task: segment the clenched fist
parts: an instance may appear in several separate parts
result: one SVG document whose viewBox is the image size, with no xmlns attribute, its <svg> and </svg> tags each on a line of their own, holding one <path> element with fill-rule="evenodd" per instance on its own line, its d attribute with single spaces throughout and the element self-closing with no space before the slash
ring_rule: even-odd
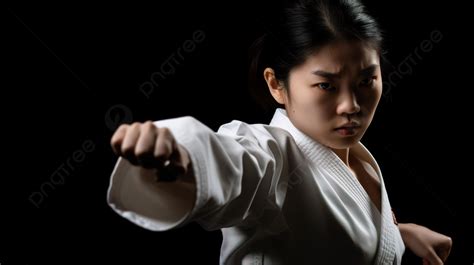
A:
<svg viewBox="0 0 474 265">
<path fill-rule="evenodd" d="M 176 141 L 170 130 L 164 127 L 160 129 L 150 121 L 142 123 L 134 123 L 130 125 L 125 124 L 120 126 L 113 135 L 111 139 L 111 146 L 116 154 L 123 157 L 133 164 L 139 166 L 150 169 L 156 169 L 158 180 L 169 181 L 176 180 L 179 176 L 183 176 L 188 173 L 190 166 L 190 159 L 186 150 L 180 145 Z"/>
<path fill-rule="evenodd" d="M 423 259 L 423 265 L 442 265 L 447 259 L 450 253 L 452 245 L 452 239 L 445 235 L 438 233 L 427 228 L 416 224 L 410 224 L 407 223 L 403 224 L 399 224 L 401 234 L 406 245 L 410 249 L 418 256 Z"/>
</svg>

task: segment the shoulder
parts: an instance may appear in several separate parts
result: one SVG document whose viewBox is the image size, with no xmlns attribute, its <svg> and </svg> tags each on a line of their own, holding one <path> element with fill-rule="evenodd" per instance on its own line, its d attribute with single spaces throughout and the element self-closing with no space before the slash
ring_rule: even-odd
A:
<svg viewBox="0 0 474 265">
<path fill-rule="evenodd" d="M 235 120 L 223 125 L 218 129 L 217 133 L 220 134 L 246 137 L 244 136 L 252 137 L 275 138 L 292 138 L 291 134 L 287 131 L 281 128 L 264 124 L 250 124 L 242 121 L 236 120 Z"/>
</svg>

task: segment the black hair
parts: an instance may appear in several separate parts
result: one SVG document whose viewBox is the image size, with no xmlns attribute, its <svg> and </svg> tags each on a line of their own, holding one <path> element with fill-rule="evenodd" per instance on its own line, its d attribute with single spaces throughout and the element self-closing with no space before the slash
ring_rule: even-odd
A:
<svg viewBox="0 0 474 265">
<path fill-rule="evenodd" d="M 277 10 L 269 11 L 274 18 L 265 16 L 264 20 L 269 22 L 264 23 L 265 33 L 255 40 L 250 49 L 249 87 L 256 100 L 267 110 L 281 106 L 271 97 L 262 73 L 267 66 L 274 70 L 276 79 L 284 85 L 285 89 L 288 89 L 288 79 L 290 70 L 305 62 L 307 57 L 321 47 L 333 41 L 340 40 L 354 41 L 359 40 L 371 45 L 381 53 L 382 39 L 382 33 L 376 21 L 368 15 L 362 3 L 357 0 L 297 0 L 280 5 Z"/>
</svg>

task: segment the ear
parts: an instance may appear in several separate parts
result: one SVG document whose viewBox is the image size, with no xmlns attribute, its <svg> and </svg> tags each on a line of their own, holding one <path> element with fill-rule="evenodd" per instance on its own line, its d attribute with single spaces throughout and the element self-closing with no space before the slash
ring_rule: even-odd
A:
<svg viewBox="0 0 474 265">
<path fill-rule="evenodd" d="M 284 105 L 286 100 L 286 91 L 276 78 L 275 75 L 274 70 L 271 68 L 266 68 L 264 71 L 264 78 L 266 82 L 270 92 L 274 99 L 280 104 Z"/>
</svg>

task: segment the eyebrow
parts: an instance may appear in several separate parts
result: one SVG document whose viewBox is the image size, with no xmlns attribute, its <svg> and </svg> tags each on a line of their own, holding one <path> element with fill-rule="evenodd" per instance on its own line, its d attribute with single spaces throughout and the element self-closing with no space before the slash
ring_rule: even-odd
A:
<svg viewBox="0 0 474 265">
<path fill-rule="evenodd" d="M 364 69 L 360 71 L 360 75 L 366 76 L 370 75 L 374 75 L 373 74 L 376 70 L 379 65 L 375 64 L 373 64 Z"/>
<path fill-rule="evenodd" d="M 339 72 L 335 73 L 325 71 L 321 70 L 315 70 L 317 71 L 313 71 L 312 74 L 317 75 L 322 77 L 331 79 L 332 78 L 338 77 L 340 74 Z M 373 74 L 373 73 L 379 65 L 375 64 L 373 64 L 362 70 L 360 71 L 360 75 L 366 76 L 369 75 Z"/>
</svg>

